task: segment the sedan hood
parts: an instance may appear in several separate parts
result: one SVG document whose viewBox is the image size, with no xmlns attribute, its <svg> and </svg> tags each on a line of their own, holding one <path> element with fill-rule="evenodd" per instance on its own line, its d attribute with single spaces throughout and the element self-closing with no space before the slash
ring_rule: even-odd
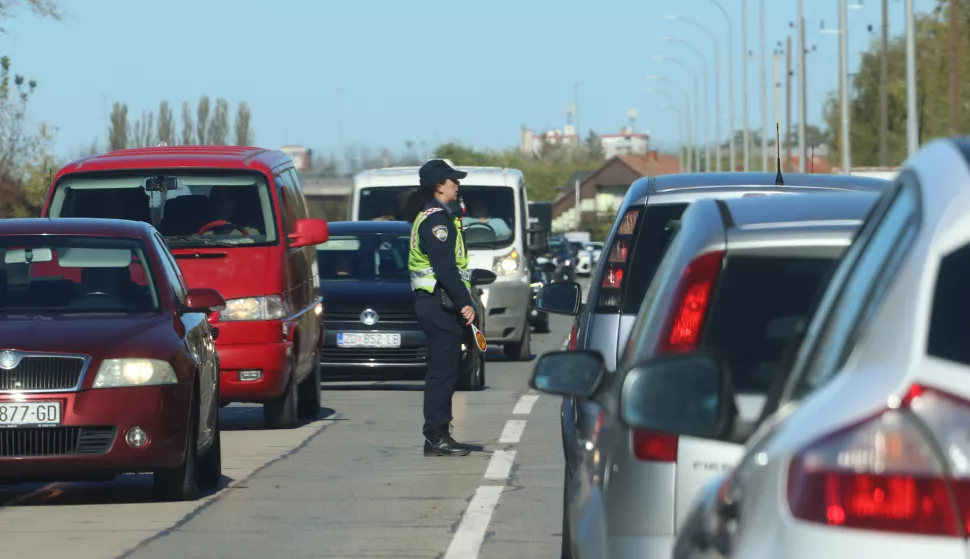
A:
<svg viewBox="0 0 970 559">
<path fill-rule="evenodd" d="M 171 316 L 161 315 L 142 315 L 132 316 L 110 315 L 95 316 L 65 315 L 31 316 L 6 315 L 0 314 L 0 350 L 13 349 L 24 351 L 85 354 L 97 358 L 112 351 L 128 339 L 148 329 L 172 320 Z"/>
</svg>

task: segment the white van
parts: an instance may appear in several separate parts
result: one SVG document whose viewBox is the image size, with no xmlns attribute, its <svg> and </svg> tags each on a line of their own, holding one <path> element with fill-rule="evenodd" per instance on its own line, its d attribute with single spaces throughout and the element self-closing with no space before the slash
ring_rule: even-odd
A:
<svg viewBox="0 0 970 559">
<path fill-rule="evenodd" d="M 489 343 L 502 344 L 505 355 L 516 360 L 531 360 L 529 313 L 532 298 L 530 252 L 539 253 L 546 251 L 545 231 L 529 228 L 528 202 L 523 174 L 517 169 L 493 167 L 452 167 L 469 174 L 461 181 L 460 192 L 466 206 L 467 214 L 463 220 L 465 239 L 470 258 L 469 267 L 491 270 L 498 276 L 495 282 L 482 288 L 481 299 L 486 309 L 485 334 Z M 418 167 L 392 167 L 362 171 L 355 176 L 350 206 L 350 221 L 378 220 L 407 220 L 402 211 L 407 199 L 419 183 Z"/>
</svg>

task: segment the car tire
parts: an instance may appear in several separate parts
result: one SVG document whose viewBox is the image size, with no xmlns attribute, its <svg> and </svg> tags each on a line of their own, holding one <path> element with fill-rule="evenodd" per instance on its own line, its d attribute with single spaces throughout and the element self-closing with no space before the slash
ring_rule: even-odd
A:
<svg viewBox="0 0 970 559">
<path fill-rule="evenodd" d="M 153 492 L 156 500 L 169 502 L 176 501 L 186 501 L 195 499 L 198 488 L 197 468 L 198 446 L 199 399 L 197 386 L 193 392 L 189 424 L 187 428 L 185 453 L 182 464 L 175 468 L 156 471 L 153 475 Z"/>
<path fill-rule="evenodd" d="M 568 507 L 567 503 L 569 474 L 567 470 L 564 474 L 563 495 L 562 518 L 561 558 L 562 559 L 573 559 L 571 544 L 571 538 L 567 513 Z"/>
<path fill-rule="evenodd" d="M 539 322 L 535 326 L 535 332 L 538 333 L 546 334 L 550 333 L 550 329 L 549 325 L 548 314 L 545 319 Z"/>
<path fill-rule="evenodd" d="M 484 389 L 484 369 L 486 360 L 484 355 L 477 351 L 475 348 L 469 347 L 469 351 L 477 353 L 477 355 L 470 355 L 469 359 L 463 360 L 461 374 L 458 384 L 457 389 L 461 391 L 478 391 Z M 468 345 L 475 342 L 469 342 L 465 345 Z"/>
<path fill-rule="evenodd" d="M 531 353 L 531 327 L 527 324 L 523 330 L 523 334 L 520 342 L 514 343 L 504 344 L 503 349 L 504 354 L 510 359 L 517 361 L 530 361 L 532 356 Z"/>
<path fill-rule="evenodd" d="M 312 421 L 319 418 L 321 405 L 321 366 L 319 362 L 319 357 L 315 353 L 314 358 L 315 364 L 312 373 L 300 383 L 298 393 L 298 406 L 297 415 L 299 420 L 305 420 Z"/>
<path fill-rule="evenodd" d="M 199 486 L 205 488 L 213 488 L 218 486 L 222 480 L 221 430 L 221 423 L 217 411 L 217 416 L 213 441 L 206 453 L 198 458 L 197 477 Z"/>
<path fill-rule="evenodd" d="M 264 421 L 268 429 L 289 429 L 295 427 L 298 423 L 297 409 L 299 400 L 295 364 L 290 370 L 286 387 L 281 395 L 266 401 L 263 408 Z"/>
</svg>

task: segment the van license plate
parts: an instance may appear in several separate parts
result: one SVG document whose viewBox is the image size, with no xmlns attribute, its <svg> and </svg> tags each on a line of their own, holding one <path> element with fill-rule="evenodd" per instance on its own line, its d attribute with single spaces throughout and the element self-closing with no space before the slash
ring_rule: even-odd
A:
<svg viewBox="0 0 970 559">
<path fill-rule="evenodd" d="M 401 343 L 401 336 L 397 333 L 342 333 L 337 333 L 337 345 L 340 347 L 362 347 L 393 348 L 400 347 Z"/>
</svg>

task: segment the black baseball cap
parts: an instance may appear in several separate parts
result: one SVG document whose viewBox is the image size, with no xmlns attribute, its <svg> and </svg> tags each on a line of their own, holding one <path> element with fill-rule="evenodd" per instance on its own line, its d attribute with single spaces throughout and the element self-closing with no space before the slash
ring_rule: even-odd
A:
<svg viewBox="0 0 970 559">
<path fill-rule="evenodd" d="M 467 173 L 453 168 L 445 161 L 441 159 L 431 159 L 424 164 L 419 170 L 419 180 L 421 185 L 429 186 L 438 184 L 448 179 L 450 179 L 456 182 L 466 177 Z"/>
</svg>

